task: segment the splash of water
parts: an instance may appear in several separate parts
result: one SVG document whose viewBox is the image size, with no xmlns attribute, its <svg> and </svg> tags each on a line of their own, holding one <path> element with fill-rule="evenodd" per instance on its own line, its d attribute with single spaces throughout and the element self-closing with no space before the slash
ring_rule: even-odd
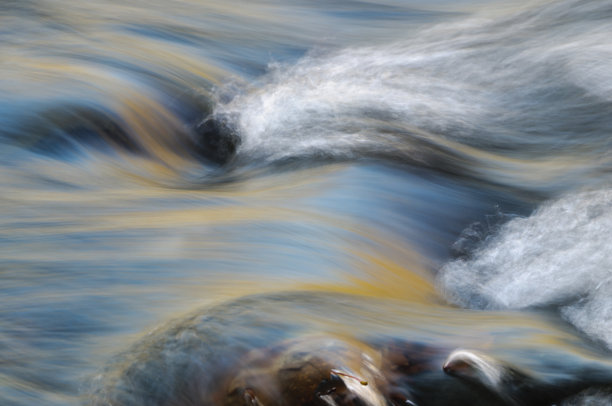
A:
<svg viewBox="0 0 612 406">
<path fill-rule="evenodd" d="M 467 307 L 523 309 L 537 307 L 555 307 L 567 319 L 590 336 L 602 341 L 612 348 L 612 301 L 609 294 L 612 288 L 612 261 L 609 255 L 609 231 L 612 226 L 612 191 L 607 189 L 571 194 L 545 204 L 529 217 L 513 219 L 503 226 L 498 233 L 489 237 L 468 259 L 459 259 L 446 264 L 440 271 L 440 284 L 450 301 Z"/>
<path fill-rule="evenodd" d="M 377 157 L 426 166 L 520 188 L 541 191 L 557 191 L 603 176 L 610 168 L 609 154 L 612 123 L 608 113 L 612 105 L 609 89 L 612 85 L 612 51 L 607 40 L 612 34 L 608 21 L 612 12 L 604 2 L 580 2 L 570 1 L 535 7 L 505 18 L 490 20 L 476 18 L 442 25 L 420 32 L 416 37 L 374 47 L 354 47 L 322 55 L 312 54 L 294 65 L 274 67 L 258 89 L 236 96 L 232 102 L 217 106 L 216 115 L 230 118 L 243 139 L 238 152 L 241 159 L 272 162 L 302 158 L 346 159 Z"/>
</svg>

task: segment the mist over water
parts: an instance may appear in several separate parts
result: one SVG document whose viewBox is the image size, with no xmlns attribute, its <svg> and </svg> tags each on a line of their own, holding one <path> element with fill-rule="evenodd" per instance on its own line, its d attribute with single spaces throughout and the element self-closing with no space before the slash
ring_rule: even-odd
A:
<svg viewBox="0 0 612 406">
<path fill-rule="evenodd" d="M 605 1 L 498 2 L 312 1 L 122 1 L 20 0 L 0 4 L 0 405 L 226 405 L 252 386 L 282 405 L 272 371 L 302 359 L 303 354 L 326 354 L 332 367 L 370 378 L 367 391 L 349 379 L 372 405 L 382 401 L 386 379 L 406 404 L 526 404 L 518 397 L 479 391 L 442 372 L 445 357 L 456 348 L 470 348 L 521 369 L 542 383 L 577 389 L 555 403 L 570 405 L 605 404 L 610 401 L 611 293 L 609 249 L 612 106 L 612 5 Z M 418 360 L 406 381 L 388 375 L 398 347 Z"/>
</svg>

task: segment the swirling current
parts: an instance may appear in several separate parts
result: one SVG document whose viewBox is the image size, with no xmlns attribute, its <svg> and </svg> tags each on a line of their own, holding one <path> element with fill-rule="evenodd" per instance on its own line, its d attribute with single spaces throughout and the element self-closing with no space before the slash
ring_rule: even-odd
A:
<svg viewBox="0 0 612 406">
<path fill-rule="evenodd" d="M 612 401 L 612 194 L 612 3 L 605 0 L 500 1 L 300 0 L 94 0 L 3 0 L 0 9 L 0 405 L 176 406 L 233 405 L 609 405 Z"/>
</svg>

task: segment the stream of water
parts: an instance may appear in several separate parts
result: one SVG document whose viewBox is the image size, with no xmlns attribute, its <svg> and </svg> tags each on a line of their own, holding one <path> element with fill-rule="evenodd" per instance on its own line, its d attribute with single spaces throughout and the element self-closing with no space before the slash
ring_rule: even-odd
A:
<svg viewBox="0 0 612 406">
<path fill-rule="evenodd" d="M 325 352 L 329 342 L 374 352 L 398 341 L 431 349 L 430 363 L 454 402 L 415 377 L 404 404 L 492 405 L 484 394 L 457 389 L 456 378 L 441 379 L 443 358 L 455 348 L 471 348 L 548 381 L 575 378 L 586 364 L 612 371 L 612 175 L 612 2 L 604 0 L 519 1 L 443 0 L 147 0 L 2 0 L 0 8 L 0 405 L 185 406 L 230 404 L 220 398 L 240 379 L 254 379 L 249 369 L 266 350 L 269 358 L 310 341 L 307 352 Z M 562 405 L 604 405 L 612 403 L 612 385 L 592 382 Z"/>
</svg>

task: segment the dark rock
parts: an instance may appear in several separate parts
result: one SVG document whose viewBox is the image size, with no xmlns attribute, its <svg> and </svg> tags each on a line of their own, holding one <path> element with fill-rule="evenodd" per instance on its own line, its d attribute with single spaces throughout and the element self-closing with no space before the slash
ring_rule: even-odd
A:
<svg viewBox="0 0 612 406">
<path fill-rule="evenodd" d="M 195 128 L 196 139 L 195 140 L 196 154 L 201 157 L 213 163 L 220 165 L 228 163 L 235 155 L 238 147 L 241 141 L 235 127 L 231 122 L 229 116 L 217 114 L 209 116 Z"/>
</svg>

